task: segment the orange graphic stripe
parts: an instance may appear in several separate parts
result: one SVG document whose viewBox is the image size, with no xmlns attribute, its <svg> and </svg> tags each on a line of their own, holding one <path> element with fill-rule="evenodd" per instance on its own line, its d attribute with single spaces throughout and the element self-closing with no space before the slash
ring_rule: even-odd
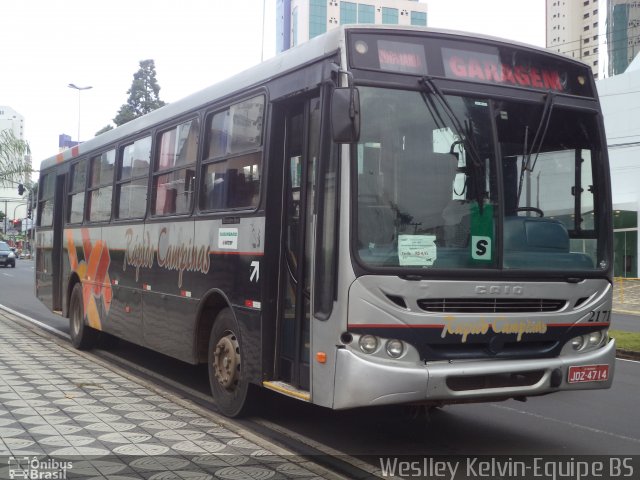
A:
<svg viewBox="0 0 640 480">
<path fill-rule="evenodd" d="M 82 240 L 84 252 L 85 259 L 86 261 L 90 258 L 92 250 L 92 246 L 91 241 L 89 234 L 89 230 L 85 228 L 84 227 L 81 231 L 82 235 Z"/>
<path fill-rule="evenodd" d="M 67 247 L 70 265 L 71 271 L 75 272 L 78 267 L 78 261 L 77 252 L 75 244 L 73 237 L 73 233 L 70 229 L 66 231 L 67 243 Z"/>
</svg>

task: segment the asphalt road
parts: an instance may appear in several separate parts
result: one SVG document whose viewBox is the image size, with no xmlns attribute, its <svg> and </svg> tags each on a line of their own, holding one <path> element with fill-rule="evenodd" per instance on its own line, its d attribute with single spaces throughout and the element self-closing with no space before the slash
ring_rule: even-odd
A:
<svg viewBox="0 0 640 480">
<path fill-rule="evenodd" d="M 637 412 L 637 402 L 640 395 L 640 362 L 617 360 L 613 389 L 601 391 L 564 392 L 543 397 L 531 398 L 526 403 L 511 401 L 484 404 L 449 406 L 432 413 L 427 420 L 418 420 L 402 415 L 399 408 L 385 408 L 332 411 L 265 392 L 263 401 L 256 423 L 274 426 L 298 442 L 307 442 L 325 449 L 352 455 L 381 455 L 404 454 L 414 455 L 541 454 L 564 454 L 568 455 L 599 454 L 625 455 L 640 454 L 640 416 Z M 0 303 L 59 329 L 68 329 L 67 321 L 48 312 L 33 296 L 33 260 L 19 260 L 15 269 L 0 269 Z M 206 371 L 202 368 L 190 366 L 120 341 L 111 353 L 207 395 Z M 627 315 L 614 315 L 613 328 L 634 328 L 640 318 Z"/>
<path fill-rule="evenodd" d="M 612 319 L 611 328 L 616 330 L 620 330 L 630 332 L 640 332 L 640 315 L 618 313 L 614 311 L 612 315 Z"/>
</svg>

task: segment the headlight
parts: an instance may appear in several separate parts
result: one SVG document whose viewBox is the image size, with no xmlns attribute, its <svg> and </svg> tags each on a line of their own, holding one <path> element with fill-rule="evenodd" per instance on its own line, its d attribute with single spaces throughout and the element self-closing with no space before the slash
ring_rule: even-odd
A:
<svg viewBox="0 0 640 480">
<path fill-rule="evenodd" d="M 608 337 L 608 330 L 604 329 L 586 334 L 573 338 L 570 342 L 573 350 L 578 351 L 583 351 L 592 349 L 597 348 L 603 345 Z"/>
<path fill-rule="evenodd" d="M 12 252 L 10 252 L 8 256 L 8 258 L 15 258 L 15 254 Z"/>
<path fill-rule="evenodd" d="M 402 341 L 394 339 L 386 341 L 386 351 L 389 356 L 393 358 L 399 358 L 404 351 L 404 345 Z"/>
<path fill-rule="evenodd" d="M 598 345 L 601 341 L 603 332 L 601 331 L 597 331 L 590 333 L 588 337 L 588 342 L 589 346 L 594 346 Z"/>
<path fill-rule="evenodd" d="M 574 338 L 571 343 L 574 350 L 580 350 L 584 345 L 584 338 L 583 336 L 579 336 L 579 337 Z"/>
<path fill-rule="evenodd" d="M 376 336 L 370 335 L 364 335 L 360 337 L 359 342 L 360 349 L 365 353 L 370 354 L 376 351 L 378 347 L 378 340 Z"/>
</svg>

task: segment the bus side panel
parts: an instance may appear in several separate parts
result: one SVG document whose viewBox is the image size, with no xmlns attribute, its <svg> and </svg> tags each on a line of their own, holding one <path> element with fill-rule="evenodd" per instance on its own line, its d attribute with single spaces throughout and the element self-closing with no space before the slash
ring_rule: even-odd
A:
<svg viewBox="0 0 640 480">
<path fill-rule="evenodd" d="M 194 244 L 194 222 L 191 218 L 169 222 L 145 224 L 143 246 L 149 244 L 155 252 L 154 261 L 145 260 L 146 264 L 140 270 L 138 284 L 142 292 L 142 302 L 143 318 L 142 329 L 144 345 L 155 350 L 179 359 L 193 363 L 193 342 L 198 302 L 192 289 L 195 282 L 184 279 L 189 271 L 197 272 L 197 276 L 202 283 L 201 265 L 198 259 L 199 246 Z"/>
<path fill-rule="evenodd" d="M 239 325 L 241 338 L 243 339 L 244 349 L 244 354 L 242 358 L 242 367 L 250 382 L 261 385 L 262 379 L 261 316 L 261 312 L 252 309 L 239 306 L 234 306 L 234 313 Z"/>
<path fill-rule="evenodd" d="M 265 217 L 225 217 L 224 221 L 220 219 L 202 219 L 195 223 L 195 245 L 209 245 L 209 264 L 205 277 L 189 272 L 184 275 L 185 285 L 193 289 L 197 297 L 201 298 L 212 290 L 220 291 L 232 305 L 238 323 L 245 351 L 250 353 L 243 358 L 243 364 L 252 382 L 261 380 L 261 323 L 263 300 L 261 296 L 261 270 L 264 248 Z"/>
<path fill-rule="evenodd" d="M 53 272 L 52 267 L 53 231 L 49 230 L 45 231 L 38 230 L 36 234 L 36 294 L 38 299 L 53 311 Z"/>
<path fill-rule="evenodd" d="M 193 345 L 195 322 L 198 304 L 196 300 L 159 292 L 142 291 L 142 306 L 144 314 L 143 327 L 144 346 L 189 363 L 197 363 L 193 355 L 194 350 Z"/>
<path fill-rule="evenodd" d="M 136 280 L 140 269 L 136 267 L 145 258 L 139 254 L 144 252 L 144 248 L 134 247 L 145 244 L 140 243 L 144 233 L 144 225 L 140 224 L 107 227 L 103 228 L 103 240 L 108 248 L 110 256 L 109 279 L 111 283 L 112 293 L 111 305 L 108 316 L 103 325 L 104 331 L 139 345 L 143 345 L 142 328 L 142 291 Z M 128 255 L 133 265 L 125 263 Z"/>
<path fill-rule="evenodd" d="M 68 228 L 64 230 L 62 242 L 63 246 L 62 271 L 62 279 L 63 295 L 66 303 L 68 290 L 72 274 L 76 274 L 82 284 L 84 309 L 88 325 L 98 330 L 103 330 L 103 326 L 109 314 L 112 297 L 112 287 L 109 274 L 109 270 L 111 262 L 108 244 L 102 238 L 102 226 L 86 227 Z"/>
</svg>

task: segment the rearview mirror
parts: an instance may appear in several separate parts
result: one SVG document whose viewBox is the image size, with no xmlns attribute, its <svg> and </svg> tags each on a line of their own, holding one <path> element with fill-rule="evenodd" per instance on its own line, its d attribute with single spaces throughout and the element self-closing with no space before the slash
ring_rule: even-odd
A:
<svg viewBox="0 0 640 480">
<path fill-rule="evenodd" d="M 360 112 L 359 91 L 354 87 L 347 87 L 345 88 L 335 88 L 332 94 L 331 109 L 331 124 L 333 140 L 337 143 L 355 143 L 359 140 L 360 130 Z"/>
</svg>

